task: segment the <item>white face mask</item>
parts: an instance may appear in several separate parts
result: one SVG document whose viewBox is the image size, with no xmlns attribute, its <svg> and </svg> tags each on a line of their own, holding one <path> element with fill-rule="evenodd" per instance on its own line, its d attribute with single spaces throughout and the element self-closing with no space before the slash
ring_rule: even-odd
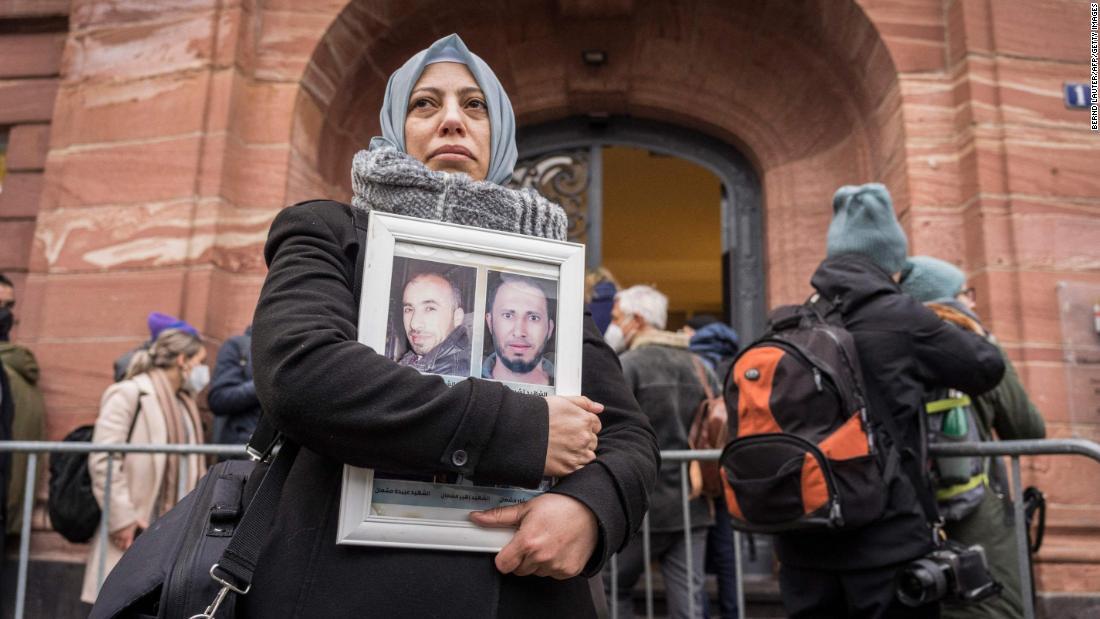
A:
<svg viewBox="0 0 1100 619">
<path fill-rule="evenodd" d="M 617 324 L 611 323 L 603 336 L 606 342 L 616 354 L 620 354 L 626 350 L 627 344 L 623 331 Z"/>
<path fill-rule="evenodd" d="M 196 394 L 202 391 L 210 382 L 210 370 L 208 366 L 199 364 L 193 367 L 187 377 L 185 386 L 192 394 Z"/>
</svg>

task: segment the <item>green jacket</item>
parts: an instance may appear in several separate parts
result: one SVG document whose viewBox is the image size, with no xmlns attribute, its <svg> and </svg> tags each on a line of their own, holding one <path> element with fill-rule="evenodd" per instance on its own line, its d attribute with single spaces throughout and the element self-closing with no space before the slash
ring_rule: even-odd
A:
<svg viewBox="0 0 1100 619">
<path fill-rule="evenodd" d="M 994 578 L 1005 587 L 1001 594 L 974 606 L 944 606 L 941 617 L 947 619 L 1011 618 L 1023 616 L 1014 526 L 1014 514 L 1002 459 L 993 459 L 991 470 L 991 485 L 978 509 L 961 521 L 946 523 L 948 537 L 965 544 L 980 544 L 985 549 L 987 561 Z M 1040 439 L 1046 437 L 1044 421 L 1023 387 L 1015 369 L 1001 348 L 1006 370 L 998 386 L 974 400 L 974 408 L 979 419 L 982 436 L 986 440 Z"/>
<path fill-rule="evenodd" d="M 7 342 L 0 342 L 0 360 L 9 379 L 14 409 L 14 417 L 12 427 L 12 439 L 27 441 L 42 440 L 44 436 L 45 406 L 42 394 L 37 385 L 39 378 L 39 369 L 33 353 L 26 348 Z M 19 533 L 22 521 L 22 505 L 26 476 L 27 454 L 15 454 L 12 458 L 12 472 L 8 488 L 6 511 L 8 533 Z"/>
</svg>

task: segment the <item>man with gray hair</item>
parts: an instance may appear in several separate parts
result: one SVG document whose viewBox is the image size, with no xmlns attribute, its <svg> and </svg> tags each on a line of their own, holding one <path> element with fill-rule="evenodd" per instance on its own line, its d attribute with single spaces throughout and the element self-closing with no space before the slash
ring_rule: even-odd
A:
<svg viewBox="0 0 1100 619">
<path fill-rule="evenodd" d="M 619 353 L 627 383 L 653 427 L 661 450 L 689 450 L 688 434 L 694 413 L 705 396 L 687 334 L 665 331 L 669 299 L 653 287 L 641 285 L 622 290 L 615 296 L 610 325 L 605 336 L 609 344 Z M 706 498 L 694 498 L 689 501 L 691 536 L 690 554 L 685 539 L 681 500 L 680 468 L 678 462 L 662 463 L 656 486 L 650 497 L 649 523 L 651 556 L 659 561 L 666 584 L 669 617 L 688 617 L 691 600 L 701 604 L 704 578 L 703 563 L 707 527 L 713 522 L 710 507 Z M 620 612 L 631 608 L 631 591 L 645 567 L 642 536 L 636 535 L 620 553 L 618 561 L 617 593 Z M 605 590 L 611 591 L 611 574 L 605 571 Z M 717 391 L 717 380 L 704 368 L 713 389 Z"/>
</svg>

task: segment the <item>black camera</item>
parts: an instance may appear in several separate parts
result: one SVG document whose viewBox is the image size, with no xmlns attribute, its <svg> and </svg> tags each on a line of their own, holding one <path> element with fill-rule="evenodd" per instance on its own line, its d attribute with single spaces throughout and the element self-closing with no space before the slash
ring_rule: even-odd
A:
<svg viewBox="0 0 1100 619">
<path fill-rule="evenodd" d="M 1001 592 L 1002 586 L 994 580 L 989 572 L 984 550 L 980 545 L 967 546 L 948 540 L 938 549 L 902 568 L 897 577 L 897 596 L 904 605 L 915 607 L 938 601 L 968 603 L 978 602 Z"/>
</svg>

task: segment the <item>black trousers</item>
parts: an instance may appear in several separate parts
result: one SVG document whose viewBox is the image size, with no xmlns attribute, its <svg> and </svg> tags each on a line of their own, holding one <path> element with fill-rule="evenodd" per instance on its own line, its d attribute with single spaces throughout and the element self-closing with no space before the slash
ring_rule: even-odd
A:
<svg viewBox="0 0 1100 619">
<path fill-rule="evenodd" d="M 838 618 L 865 619 L 938 619 L 940 615 L 940 604 L 931 604 L 916 608 L 905 606 L 895 596 L 895 576 L 901 565 L 866 570 L 836 571 L 798 568 L 782 565 L 780 571 L 780 588 L 784 607 L 790 619 L 815 619 Z"/>
</svg>

